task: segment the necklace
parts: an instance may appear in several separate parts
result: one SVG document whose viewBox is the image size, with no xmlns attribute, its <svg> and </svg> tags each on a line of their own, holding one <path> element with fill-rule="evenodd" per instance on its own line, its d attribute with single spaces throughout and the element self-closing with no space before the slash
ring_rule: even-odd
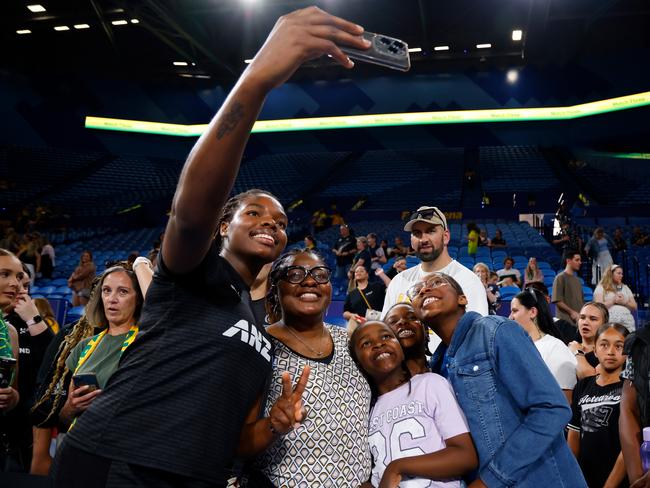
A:
<svg viewBox="0 0 650 488">
<path fill-rule="evenodd" d="M 320 351 L 313 348 L 300 338 L 298 334 L 296 334 L 290 326 L 284 324 L 287 329 L 291 334 L 294 337 L 302 344 L 312 352 L 320 358 L 325 354 L 321 347 Z M 322 347 L 323 344 L 323 340 L 325 336 L 325 326 L 322 326 L 322 332 L 321 337 L 319 342 Z"/>
</svg>

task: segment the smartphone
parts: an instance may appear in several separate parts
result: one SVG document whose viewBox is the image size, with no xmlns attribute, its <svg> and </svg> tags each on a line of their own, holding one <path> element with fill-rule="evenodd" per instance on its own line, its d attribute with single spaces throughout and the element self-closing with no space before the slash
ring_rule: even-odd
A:
<svg viewBox="0 0 650 488">
<path fill-rule="evenodd" d="M 11 384 L 13 375 L 17 362 L 18 361 L 14 358 L 1 357 L 0 360 L 0 388 L 8 388 Z"/>
<path fill-rule="evenodd" d="M 81 374 L 73 375 L 72 379 L 74 382 L 75 388 L 78 388 L 82 386 L 89 386 L 88 392 L 95 391 L 93 390 L 99 389 L 98 381 L 95 373 L 91 372 L 89 373 L 85 373 Z"/>
<path fill-rule="evenodd" d="M 341 50 L 349 56 L 350 58 L 402 71 L 408 71 L 410 68 L 410 58 L 408 50 L 408 44 L 401 40 L 384 35 L 370 32 L 364 32 L 362 36 L 371 43 L 370 47 L 366 50 L 361 50 L 352 48 L 345 46 L 341 46 Z"/>
</svg>

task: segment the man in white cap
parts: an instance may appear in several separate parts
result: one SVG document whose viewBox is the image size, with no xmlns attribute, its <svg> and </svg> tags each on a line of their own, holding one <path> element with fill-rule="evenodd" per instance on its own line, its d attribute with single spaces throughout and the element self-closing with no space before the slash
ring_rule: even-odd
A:
<svg viewBox="0 0 650 488">
<path fill-rule="evenodd" d="M 450 238 L 450 234 L 445 216 L 437 207 L 423 206 L 413 213 L 403 229 L 411 233 L 411 245 L 421 263 L 396 275 L 392 280 L 387 289 L 382 314 L 382 318 L 395 303 L 410 301 L 406 294 L 407 290 L 416 283 L 420 282 L 427 275 L 433 272 L 441 272 L 453 277 L 461 286 L 467 298 L 468 302 L 466 310 L 478 312 L 482 315 L 488 315 L 488 304 L 485 288 L 480 280 L 472 271 L 451 258 L 447 248 Z"/>
</svg>

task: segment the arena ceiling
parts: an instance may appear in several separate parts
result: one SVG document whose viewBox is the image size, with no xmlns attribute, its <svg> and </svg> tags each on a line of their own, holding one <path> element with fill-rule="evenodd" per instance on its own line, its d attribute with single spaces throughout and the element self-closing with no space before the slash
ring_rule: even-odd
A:
<svg viewBox="0 0 650 488">
<path fill-rule="evenodd" d="M 460 70 L 473 66 L 489 68 L 535 64 L 543 66 L 567 63 L 578 58 L 595 57 L 626 49 L 648 49 L 650 45 L 650 6 L 646 0 L 463 0 L 439 2 L 420 0 L 332 0 L 311 2 L 271 0 L 45 0 L 21 1 L 3 1 L 0 19 L 0 35 L 4 46 L 0 69 L 33 75 L 45 72 L 131 76 L 158 79 L 182 77 L 197 80 L 228 81 L 236 78 L 245 68 L 245 60 L 252 57 L 279 16 L 295 9 L 313 4 L 362 25 L 368 30 L 400 38 L 421 51 L 412 53 L 413 74 Z M 326 60 L 320 60 L 300 70 L 297 76 L 315 79 L 351 76 Z M 379 68 L 365 66 L 356 70 L 352 76 L 376 75 Z M 522 30 L 522 40 L 513 40 L 512 30 Z M 449 46 L 449 50 L 435 50 L 435 46 Z M 478 48 L 477 44 L 491 44 L 490 48 Z"/>
</svg>

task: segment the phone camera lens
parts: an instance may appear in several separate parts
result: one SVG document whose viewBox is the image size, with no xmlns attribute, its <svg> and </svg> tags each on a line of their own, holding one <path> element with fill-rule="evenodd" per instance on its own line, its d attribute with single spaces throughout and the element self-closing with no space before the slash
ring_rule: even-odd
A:
<svg viewBox="0 0 650 488">
<path fill-rule="evenodd" d="M 384 37 L 381 37 L 380 40 L 380 42 L 386 45 L 390 45 L 391 44 L 391 40 Z"/>
</svg>

